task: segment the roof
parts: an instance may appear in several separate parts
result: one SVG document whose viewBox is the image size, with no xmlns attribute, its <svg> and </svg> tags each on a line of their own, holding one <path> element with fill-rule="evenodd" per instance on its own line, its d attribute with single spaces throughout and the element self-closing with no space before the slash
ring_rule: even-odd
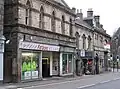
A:
<svg viewBox="0 0 120 89">
<path fill-rule="evenodd" d="M 104 31 L 106 30 L 96 27 L 94 27 L 94 31 L 99 33 L 107 37 L 111 38 L 111 36 Z"/>
<path fill-rule="evenodd" d="M 87 28 L 92 29 L 92 27 L 84 21 L 80 19 L 76 19 L 75 23 L 79 25 L 83 26 Z"/>
<path fill-rule="evenodd" d="M 53 0 L 56 2 L 68 8 L 69 8 L 69 7 L 65 1 L 63 0 Z"/>
</svg>

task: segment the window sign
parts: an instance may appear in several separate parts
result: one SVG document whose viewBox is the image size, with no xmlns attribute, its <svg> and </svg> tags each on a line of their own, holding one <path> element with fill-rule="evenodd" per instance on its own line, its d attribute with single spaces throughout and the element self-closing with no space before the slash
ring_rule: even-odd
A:
<svg viewBox="0 0 120 89">
<path fill-rule="evenodd" d="M 35 53 L 22 53 L 22 80 L 29 79 L 38 78 L 38 67 L 39 69 L 38 65 L 39 61 L 38 63 L 39 59 L 39 54 Z"/>
</svg>

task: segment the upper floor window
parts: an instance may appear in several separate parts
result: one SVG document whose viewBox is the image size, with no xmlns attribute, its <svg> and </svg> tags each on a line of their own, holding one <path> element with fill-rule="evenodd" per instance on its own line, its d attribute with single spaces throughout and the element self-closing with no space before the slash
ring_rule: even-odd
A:
<svg viewBox="0 0 120 89">
<path fill-rule="evenodd" d="M 51 23 L 51 28 L 54 33 L 55 31 L 56 24 L 55 21 L 55 12 L 53 10 L 52 14 Z"/>
<path fill-rule="evenodd" d="M 87 48 L 86 47 L 86 37 L 84 33 L 82 37 L 83 41 L 83 49 Z"/>
<path fill-rule="evenodd" d="M 88 36 L 88 49 L 91 49 L 91 40 L 92 40 L 90 36 Z"/>
<path fill-rule="evenodd" d="M 77 31 L 75 35 L 76 37 L 76 47 L 79 48 L 79 40 L 80 36 L 78 32 Z"/>
<path fill-rule="evenodd" d="M 62 16 L 61 26 L 62 34 L 65 34 L 65 18 L 66 17 Z"/>
<path fill-rule="evenodd" d="M 103 40 L 103 37 L 101 35 L 100 37 L 100 41 L 102 44 Z"/>
<path fill-rule="evenodd" d="M 72 29 L 73 31 L 72 26 L 72 19 L 70 17 L 70 21 L 69 32 L 71 37 L 73 32 Z"/>
<path fill-rule="evenodd" d="M 42 6 L 41 6 L 40 10 L 39 21 L 39 28 L 44 29 L 44 10 Z"/>
<path fill-rule="evenodd" d="M 109 43 L 108 42 L 105 38 L 105 44 Z"/>
<path fill-rule="evenodd" d="M 25 24 L 27 25 L 31 25 L 31 4 L 29 0 L 28 0 L 26 4 L 27 8 L 26 7 L 26 11 Z"/>
</svg>

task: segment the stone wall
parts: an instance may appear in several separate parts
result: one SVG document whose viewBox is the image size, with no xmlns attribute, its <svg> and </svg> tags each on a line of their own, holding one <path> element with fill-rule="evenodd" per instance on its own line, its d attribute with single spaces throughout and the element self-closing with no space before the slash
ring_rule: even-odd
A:
<svg viewBox="0 0 120 89">
<path fill-rule="evenodd" d="M 2 35 L 3 31 L 3 25 L 4 13 L 4 0 L 0 0 L 0 35 Z"/>
<path fill-rule="evenodd" d="M 74 17 L 74 16 L 71 15 L 65 12 L 65 11 L 58 8 L 52 6 L 46 3 L 40 2 L 42 1 L 35 0 L 33 1 L 31 1 L 32 11 L 32 27 L 40 28 L 39 27 L 39 18 L 40 10 L 41 6 L 43 6 L 44 12 L 44 26 L 45 24 L 44 28 L 45 26 L 44 30 L 51 31 L 52 31 L 51 26 L 51 16 L 53 11 L 55 12 L 56 22 L 56 33 L 61 33 L 59 34 L 63 33 L 61 31 L 61 25 L 62 15 L 66 16 L 65 17 L 65 35 L 68 35 L 68 37 L 70 33 L 69 32 L 69 28 L 70 24 L 69 23 L 71 17 L 73 21 Z M 19 19 L 18 23 L 23 24 L 25 24 L 25 12 L 26 6 L 25 8 L 26 2 L 26 0 L 19 0 L 19 3 L 22 5 L 17 8 L 19 8 L 18 13 L 18 15 L 20 19 Z"/>
</svg>

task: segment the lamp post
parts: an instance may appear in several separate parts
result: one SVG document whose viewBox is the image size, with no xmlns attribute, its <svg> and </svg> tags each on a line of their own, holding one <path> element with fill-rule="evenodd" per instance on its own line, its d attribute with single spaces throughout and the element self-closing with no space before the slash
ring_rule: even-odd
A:
<svg viewBox="0 0 120 89">
<path fill-rule="evenodd" d="M 117 71 L 118 73 L 119 65 L 119 57 L 117 55 Z"/>
<path fill-rule="evenodd" d="M 110 61 L 111 59 L 109 57 L 108 62 L 108 67 L 109 69 L 107 70 L 110 70 Z"/>
<path fill-rule="evenodd" d="M 114 71 L 114 62 L 113 57 L 114 56 L 110 55 L 110 59 L 113 63 L 113 73 Z"/>
</svg>

